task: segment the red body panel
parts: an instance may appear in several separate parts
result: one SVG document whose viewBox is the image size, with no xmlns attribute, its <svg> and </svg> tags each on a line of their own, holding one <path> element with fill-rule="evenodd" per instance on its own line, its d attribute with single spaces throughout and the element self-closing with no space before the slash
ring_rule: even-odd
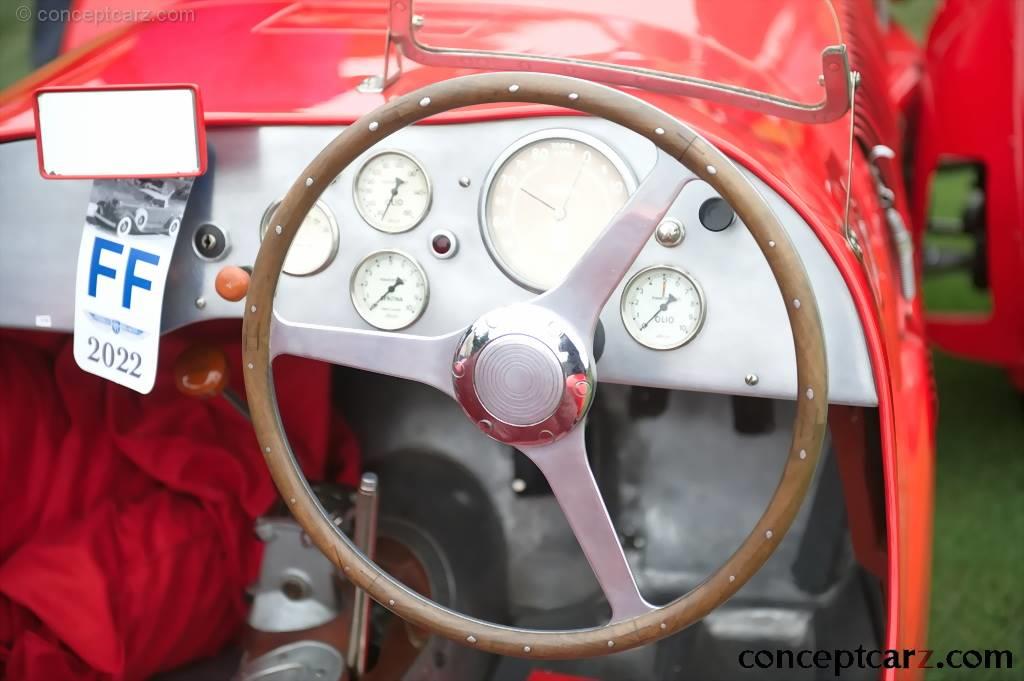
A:
<svg viewBox="0 0 1024 681">
<path fill-rule="evenodd" d="M 863 154 L 856 147 L 852 218 L 864 251 L 863 261 L 854 254 L 843 235 L 845 160 L 849 153 L 849 121 L 823 126 L 807 126 L 699 101 L 633 92 L 692 125 L 767 182 L 798 210 L 818 235 L 848 284 L 864 328 L 878 390 L 885 518 L 850 515 L 851 522 L 885 530 L 887 613 L 886 647 L 924 647 L 928 609 L 934 440 L 933 393 L 920 305 L 902 302 L 892 248 Z M 379 70 L 384 37 L 384 5 L 346 3 L 341 14 L 338 5 L 304 5 L 303 30 L 266 30 L 266 20 L 292 6 L 276 0 L 243 4 L 211 2 L 193 3 L 197 17 L 193 23 L 122 27 L 65 56 L 61 62 L 9 90 L 0 100 L 0 141 L 33 135 L 29 97 L 36 86 L 96 83 L 197 82 L 203 94 L 208 125 L 349 123 L 393 96 L 460 73 L 406 64 L 406 73 L 386 95 L 359 94 L 354 88 L 362 77 Z M 793 73 L 817 73 L 822 46 L 835 42 L 835 26 L 799 20 L 810 2 L 791 0 L 774 33 L 764 29 L 775 17 L 735 17 L 732 9 L 714 0 L 664 1 L 655 16 L 633 18 L 649 35 L 650 55 L 630 54 L 631 64 L 655 68 L 673 65 L 691 75 L 780 92 L 776 77 L 803 84 Z M 898 69 L 891 68 L 882 46 L 887 36 L 874 18 L 871 0 L 836 0 L 842 11 L 862 16 L 859 41 L 874 41 L 874 47 L 859 54 L 857 68 L 879 75 L 884 82 L 862 90 L 860 97 L 876 97 L 873 108 L 893 113 L 914 88 L 905 64 L 914 48 L 904 39 Z M 578 20 L 571 12 L 538 8 L 492 16 L 503 40 L 524 42 L 554 16 Z M 556 112 L 539 107 L 501 106 L 458 111 L 439 117 L 439 122 L 478 120 Z M 445 12 L 431 9 L 430 24 L 474 21 L 472 4 L 451 4 Z M 650 28 L 686 24 L 686 8 L 696 8 L 702 23 L 688 34 Z M 621 21 L 633 9 L 616 0 L 601 0 L 589 11 L 607 10 Z M 713 30 L 718 42 L 734 49 L 701 50 L 700 29 Z M 786 93 L 808 102 L 821 96 L 813 76 L 803 90 Z M 587 54 L 590 58 L 619 62 L 624 53 L 613 43 L 604 54 Z M 899 150 L 896 124 L 886 126 L 882 143 Z M 897 206 L 907 206 L 901 180 L 896 179 Z M 572 53 L 573 32 L 563 32 L 566 52 Z M 860 559 L 867 564 L 880 565 L 877 551 Z M 903 671 L 904 678 L 919 678 L 917 671 Z M 76 44 L 83 36 L 72 34 L 68 41 Z M 882 677 L 892 679 L 897 672 L 888 669 Z"/>
<path fill-rule="evenodd" d="M 1006 367 L 1018 389 L 1024 390 L 1024 291 L 1019 278 L 1024 259 L 1024 45 L 1024 5 L 1014 0 L 948 0 L 936 18 L 927 46 L 926 74 L 921 89 L 913 213 L 915 224 L 923 228 L 927 217 L 931 175 L 942 160 L 960 158 L 979 162 L 985 167 L 986 189 L 987 258 L 992 305 L 991 315 L 946 314 L 929 316 L 928 331 L 932 341 L 951 353 Z"/>
</svg>

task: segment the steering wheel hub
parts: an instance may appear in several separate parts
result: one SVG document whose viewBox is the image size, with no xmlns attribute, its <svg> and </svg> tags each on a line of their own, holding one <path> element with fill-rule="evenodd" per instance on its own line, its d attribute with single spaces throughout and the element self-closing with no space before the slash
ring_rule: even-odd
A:
<svg viewBox="0 0 1024 681">
<path fill-rule="evenodd" d="M 596 382 L 589 350 L 569 323 L 548 310 L 534 305 L 519 305 L 492 311 L 471 326 L 460 342 L 452 364 L 454 392 L 465 413 L 490 437 L 509 444 L 526 445 L 553 442 L 571 431 L 584 417 L 591 403 Z"/>
</svg>

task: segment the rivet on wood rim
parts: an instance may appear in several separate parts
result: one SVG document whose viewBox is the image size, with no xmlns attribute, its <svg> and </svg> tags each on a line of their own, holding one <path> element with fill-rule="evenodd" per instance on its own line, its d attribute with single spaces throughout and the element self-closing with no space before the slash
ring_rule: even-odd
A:
<svg viewBox="0 0 1024 681">
<path fill-rule="evenodd" d="M 734 582 L 735 581 L 735 577 L 734 575 L 730 575 L 728 579 L 730 583 Z"/>
<path fill-rule="evenodd" d="M 806 393 L 807 398 L 811 401 L 814 397 L 814 392 L 813 388 L 807 388 Z"/>
<path fill-rule="evenodd" d="M 270 446 L 267 446 L 263 449 L 265 449 L 265 452 L 269 454 L 271 451 L 271 450 Z"/>
<path fill-rule="evenodd" d="M 802 461 L 803 460 L 807 458 L 807 454 L 806 450 L 802 449 L 801 449 L 799 453 L 799 457 Z"/>
<path fill-rule="evenodd" d="M 393 599 L 389 599 L 388 604 L 390 606 L 394 606 L 395 604 L 395 600 Z"/>
<path fill-rule="evenodd" d="M 708 165 L 706 168 L 707 172 L 711 175 L 717 175 L 717 169 L 712 165 Z"/>
<path fill-rule="evenodd" d="M 765 533 L 765 535 L 766 539 L 771 539 L 773 536 L 773 531 L 769 529 Z"/>
<path fill-rule="evenodd" d="M 252 305 L 250 309 L 251 311 L 251 312 L 255 313 L 257 308 L 256 307 L 255 305 Z"/>
<path fill-rule="evenodd" d="M 665 131 L 664 130 L 664 129 L 660 127 L 656 127 L 654 130 L 655 134 L 659 135 L 663 135 Z"/>
<path fill-rule="evenodd" d="M 254 368 L 254 364 L 250 362 L 250 363 L 247 364 L 247 366 L 249 369 L 253 369 Z"/>
<path fill-rule="evenodd" d="M 282 225 L 277 225 L 275 228 L 275 233 L 279 235 L 283 233 L 283 229 Z"/>
<path fill-rule="evenodd" d="M 611 648 L 614 647 L 615 644 L 613 640 L 608 640 L 607 643 L 607 647 Z"/>
<path fill-rule="evenodd" d="M 289 501 L 291 504 L 295 504 L 296 502 L 296 498 L 293 497 L 289 499 Z"/>
<path fill-rule="evenodd" d="M 801 307 L 801 303 L 799 299 L 794 299 L 793 304 L 794 308 L 798 309 Z"/>
<path fill-rule="evenodd" d="M 768 244 L 770 248 L 775 248 L 776 244 L 777 243 L 773 240 L 769 240 Z"/>
<path fill-rule="evenodd" d="M 371 121 L 368 127 L 370 131 L 374 131 L 378 130 L 379 126 L 379 125 L 378 121 Z"/>
<path fill-rule="evenodd" d="M 476 637 L 472 635 L 470 635 L 466 637 L 466 641 L 471 644 L 475 644 L 477 641 Z"/>
<path fill-rule="evenodd" d="M 424 97 L 419 101 L 419 105 L 422 107 L 426 107 L 430 105 L 431 103 L 431 98 L 429 97 Z"/>
<path fill-rule="evenodd" d="M 575 101 L 579 99 L 579 97 L 578 93 L 574 92 L 570 93 L 569 92 L 568 98 L 573 101 Z"/>
<path fill-rule="evenodd" d="M 312 186 L 315 180 L 311 177 L 307 177 L 305 181 L 305 185 L 308 187 Z"/>
<path fill-rule="evenodd" d="M 531 653 L 532 649 L 529 645 L 523 647 L 524 654 L 525 653 Z"/>
<path fill-rule="evenodd" d="M 514 93 L 518 91 L 519 89 L 519 85 L 517 84 L 513 84 L 509 86 L 508 90 L 510 93 Z"/>
<path fill-rule="evenodd" d="M 667 629 L 667 625 L 664 621 L 660 624 L 660 628 L 663 630 Z"/>
</svg>

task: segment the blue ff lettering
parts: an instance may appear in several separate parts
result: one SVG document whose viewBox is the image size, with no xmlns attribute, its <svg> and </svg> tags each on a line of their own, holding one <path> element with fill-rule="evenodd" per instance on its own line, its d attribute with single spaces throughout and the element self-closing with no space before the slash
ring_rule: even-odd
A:
<svg viewBox="0 0 1024 681">
<path fill-rule="evenodd" d="M 97 237 L 94 242 L 94 246 L 91 258 L 89 276 L 88 295 L 92 297 L 96 297 L 97 284 L 98 276 L 101 275 L 112 279 L 116 279 L 117 273 L 115 269 L 100 264 L 100 259 L 103 251 L 108 250 L 119 255 L 123 252 L 124 248 L 122 244 L 103 238 Z"/>
<path fill-rule="evenodd" d="M 154 265 L 159 264 L 159 256 L 155 254 L 132 248 L 129 254 L 126 270 L 124 286 L 122 306 L 125 308 L 130 308 L 133 288 L 138 288 L 146 290 L 151 290 L 152 286 L 152 282 L 135 274 L 136 263 L 140 261 Z"/>
</svg>

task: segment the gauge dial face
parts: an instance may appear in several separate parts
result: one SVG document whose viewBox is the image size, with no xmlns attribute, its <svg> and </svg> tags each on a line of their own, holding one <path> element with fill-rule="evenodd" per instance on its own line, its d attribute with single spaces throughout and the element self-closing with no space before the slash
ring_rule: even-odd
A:
<svg viewBox="0 0 1024 681">
<path fill-rule="evenodd" d="M 409 155 L 398 152 L 384 152 L 369 159 L 361 168 L 355 180 L 354 189 L 355 204 L 361 216 L 374 228 L 387 233 L 400 233 L 410 230 L 422 221 L 428 211 L 431 201 L 431 189 L 428 177 L 420 164 Z"/>
<path fill-rule="evenodd" d="M 635 340 L 646 347 L 657 350 L 669 350 L 682 346 L 694 338 L 702 326 L 705 314 L 704 296 L 697 282 L 691 276 L 676 268 L 667 266 L 657 266 L 642 270 L 632 277 L 624 288 L 621 304 L 621 315 L 625 328 Z"/>
<path fill-rule="evenodd" d="M 358 265 L 352 276 L 350 288 L 351 299 L 358 313 L 366 322 L 379 329 L 392 331 L 407 327 L 419 318 L 427 305 L 429 295 L 428 282 L 423 269 L 413 258 L 397 251 L 386 250 L 370 254 Z"/>
<path fill-rule="evenodd" d="M 598 140 L 567 131 L 547 131 L 544 137 L 523 138 L 500 159 L 488 182 L 482 216 L 485 239 L 496 262 L 517 282 L 533 290 L 546 290 L 560 283 L 569 271 L 626 201 L 636 185 L 628 168 L 606 145 Z"/>
<path fill-rule="evenodd" d="M 318 201 L 308 213 L 290 246 L 283 265 L 283 273 L 295 276 L 307 276 L 319 272 L 332 262 L 338 250 L 339 232 L 337 222 L 328 207 L 322 202 Z M 262 241 L 266 234 L 273 214 L 280 202 L 271 203 L 264 213 L 261 223 L 260 237 Z"/>
</svg>

